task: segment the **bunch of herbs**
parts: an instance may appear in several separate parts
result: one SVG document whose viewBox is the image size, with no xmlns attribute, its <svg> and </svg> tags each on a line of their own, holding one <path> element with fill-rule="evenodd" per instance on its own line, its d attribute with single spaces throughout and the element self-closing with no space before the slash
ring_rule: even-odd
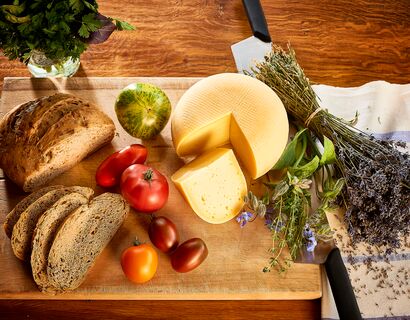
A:
<svg viewBox="0 0 410 320">
<path fill-rule="evenodd" d="M 308 251 L 313 251 L 318 241 L 327 241 L 331 239 L 332 234 L 325 215 L 326 210 L 333 206 L 335 200 L 343 186 L 343 179 L 334 180 L 330 167 L 335 160 L 335 153 L 333 143 L 325 137 L 323 152 L 320 153 L 308 130 L 301 129 L 287 146 L 281 157 L 273 169 L 266 176 L 268 180 L 265 183 L 267 191 L 263 197 L 259 198 L 250 191 L 245 198 L 246 205 L 244 211 L 237 219 L 242 227 L 249 221 L 258 216 L 263 217 L 266 225 L 271 232 L 274 245 L 270 248 L 271 256 L 269 265 L 262 270 L 266 272 L 274 268 L 280 271 L 285 271 L 290 264 L 296 257 L 299 251 L 305 245 Z M 313 180 L 318 182 L 317 196 L 322 203 L 312 211 L 311 188 Z M 276 176 L 281 173 L 279 181 L 271 178 L 272 172 Z M 283 255 L 284 248 L 288 249 L 289 255 Z"/>
<path fill-rule="evenodd" d="M 252 70 L 255 77 L 270 86 L 280 97 L 288 113 L 297 125 L 310 129 L 306 133 L 306 141 L 311 149 L 309 154 L 307 149 L 297 152 L 300 137 L 303 133 L 296 135 L 291 144 L 298 156 L 290 157 L 289 144 L 281 159 L 274 169 L 284 169 L 287 173 L 279 184 L 266 183 L 270 191 L 262 199 L 258 199 L 251 193 L 247 198 L 248 208 L 253 209 L 256 214 L 263 212 L 268 226 L 272 230 L 275 243 L 270 267 L 279 265 L 281 251 L 287 244 L 292 259 L 296 254 L 298 249 L 303 245 L 304 239 L 308 239 L 307 247 L 314 247 L 316 235 L 325 239 L 330 237 L 330 230 L 324 213 L 332 205 L 339 194 L 339 202 L 346 207 L 345 219 L 353 242 L 364 241 L 375 246 L 387 246 L 388 251 L 400 245 L 400 237 L 410 232 L 410 162 L 409 155 L 399 151 L 398 147 L 405 146 L 399 142 L 378 140 L 354 127 L 353 123 L 339 118 L 320 108 L 317 97 L 296 58 L 294 51 L 290 47 L 288 52 L 277 46 L 273 46 L 272 51 Z M 309 216 L 310 198 L 307 186 L 312 177 L 319 182 L 318 194 L 321 204 L 313 214 Z M 314 142 L 315 137 L 324 144 L 324 152 L 320 157 Z M 304 162 L 297 162 L 301 156 Z M 284 161 L 288 158 L 296 161 Z M 330 167 L 333 161 L 335 166 Z"/>
<path fill-rule="evenodd" d="M 2 1 L 0 7 L 0 46 L 5 56 L 12 60 L 17 59 L 27 63 L 34 49 L 43 52 L 46 57 L 52 60 L 61 60 L 68 57 L 79 58 L 80 54 L 86 50 L 89 43 L 100 43 L 106 40 L 114 30 L 131 30 L 135 28 L 127 23 L 115 18 L 105 17 L 98 12 L 98 5 L 96 1 L 90 0 L 56 0 L 50 1 L 36 0 L 28 1 L 15 0 L 11 1 Z"/>
</svg>

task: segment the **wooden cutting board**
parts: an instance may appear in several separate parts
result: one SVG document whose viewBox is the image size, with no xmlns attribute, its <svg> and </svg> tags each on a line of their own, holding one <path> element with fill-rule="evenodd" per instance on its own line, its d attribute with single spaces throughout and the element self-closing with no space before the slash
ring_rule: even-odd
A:
<svg viewBox="0 0 410 320">
<path fill-rule="evenodd" d="M 312 299 L 321 297 L 320 273 L 317 265 L 295 264 L 285 273 L 280 275 L 275 271 L 263 274 L 262 269 L 268 264 L 269 256 L 268 250 L 272 243 L 270 234 L 260 218 L 241 229 L 235 220 L 219 225 L 208 224 L 199 218 L 190 208 L 170 181 L 170 194 L 168 203 L 157 214 L 167 216 L 178 226 L 181 242 L 194 237 L 201 237 L 206 243 L 209 250 L 209 256 L 201 266 L 190 273 L 180 274 L 173 271 L 168 257 L 159 251 L 159 264 L 156 276 L 148 284 L 136 285 L 128 281 L 123 274 L 120 264 L 121 251 L 130 246 L 136 235 L 141 240 L 149 243 L 147 232 L 149 216 L 131 211 L 128 215 L 125 222 L 108 246 L 99 257 L 87 276 L 86 281 L 75 291 L 55 296 L 45 295 L 38 291 L 32 278 L 29 267 L 13 256 L 9 240 L 1 229 L 0 234 L 0 299 L 160 299 L 212 300 L 219 299 Z M 49 184 L 79 185 L 93 188 L 96 195 L 106 191 L 96 185 L 94 177 L 96 168 L 105 157 L 117 150 L 132 143 L 141 142 L 126 133 L 118 123 L 114 110 L 114 102 L 120 90 L 127 85 L 134 82 L 147 82 L 158 86 L 166 92 L 174 107 L 181 95 L 200 78 L 76 78 L 55 80 L 23 78 L 5 78 L 1 100 L 0 115 L 21 103 L 60 91 L 65 91 L 98 104 L 115 122 L 117 133 L 112 143 L 102 148 L 65 173 Z M 169 123 L 160 136 L 154 140 L 143 143 L 149 148 L 148 163 L 162 172 L 168 177 L 184 164 L 176 155 L 171 140 Z M 0 223 L 3 224 L 6 215 L 25 194 L 0 172 Z"/>
</svg>

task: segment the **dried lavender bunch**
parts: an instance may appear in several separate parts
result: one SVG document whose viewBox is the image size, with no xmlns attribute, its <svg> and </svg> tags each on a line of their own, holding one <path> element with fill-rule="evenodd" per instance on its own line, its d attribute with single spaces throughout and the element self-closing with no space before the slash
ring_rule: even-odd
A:
<svg viewBox="0 0 410 320">
<path fill-rule="evenodd" d="M 297 121 L 308 128 L 322 141 L 324 136 L 330 139 L 334 144 L 337 156 L 336 163 L 336 174 L 345 180 L 345 187 L 342 193 L 344 203 L 347 209 L 345 216 L 349 232 L 354 242 L 364 241 L 373 245 L 381 246 L 386 245 L 394 248 L 400 245 L 399 237 L 410 232 L 410 160 L 408 154 L 400 152 L 397 148 L 400 143 L 379 140 L 353 127 L 351 123 L 339 118 L 320 108 L 316 95 L 302 69 L 297 62 L 294 51 L 290 48 L 288 52 L 277 46 L 272 46 L 272 52 L 252 70 L 256 78 L 264 82 L 276 92 L 283 102 L 288 113 Z"/>
</svg>

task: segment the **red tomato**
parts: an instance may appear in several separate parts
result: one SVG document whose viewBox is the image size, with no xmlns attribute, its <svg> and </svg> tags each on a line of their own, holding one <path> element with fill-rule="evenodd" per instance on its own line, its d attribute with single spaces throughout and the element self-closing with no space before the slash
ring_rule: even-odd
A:
<svg viewBox="0 0 410 320">
<path fill-rule="evenodd" d="M 121 177 L 121 192 L 123 196 L 130 204 L 134 209 L 140 212 L 150 213 L 158 210 L 164 206 L 168 198 L 169 192 L 169 187 L 166 178 L 159 171 L 147 166 L 139 164 L 134 164 L 127 168 L 123 173 Z"/>
<path fill-rule="evenodd" d="M 179 235 L 176 227 L 174 223 L 166 217 L 161 216 L 159 217 L 153 217 L 149 227 L 149 231 L 148 231 L 151 242 L 160 250 L 165 253 L 170 253 L 174 251 L 178 247 L 179 241 Z"/>
<path fill-rule="evenodd" d="M 143 283 L 148 281 L 153 278 L 156 272 L 158 264 L 158 256 L 155 250 L 150 245 L 146 244 L 138 244 L 138 242 L 135 246 L 127 248 L 122 254 L 121 259 L 121 265 L 124 273 L 129 280 L 136 283 Z"/>
<path fill-rule="evenodd" d="M 101 163 L 96 172 L 96 180 L 97 184 L 103 187 L 112 187 L 116 185 L 120 182 L 121 175 L 126 168 L 133 164 L 137 163 L 141 164 L 145 162 L 147 157 L 147 148 L 142 145 L 138 144 L 133 144 L 119 151 L 114 153 L 108 157 Z"/>
<path fill-rule="evenodd" d="M 198 238 L 193 238 L 188 240 L 181 244 L 171 256 L 171 265 L 175 271 L 183 273 L 191 271 L 199 266 L 206 258 L 208 254 L 208 250 L 206 245 L 202 239 Z"/>
</svg>

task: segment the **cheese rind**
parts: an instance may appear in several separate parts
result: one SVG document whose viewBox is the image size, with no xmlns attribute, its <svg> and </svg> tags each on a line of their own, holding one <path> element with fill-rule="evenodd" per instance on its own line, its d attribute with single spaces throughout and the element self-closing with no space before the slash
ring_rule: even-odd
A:
<svg viewBox="0 0 410 320">
<path fill-rule="evenodd" d="M 174 146 L 178 155 L 183 156 L 197 155 L 230 142 L 241 161 L 254 180 L 261 176 L 271 169 L 280 157 L 287 143 L 289 127 L 287 116 L 283 104 L 275 92 L 259 80 L 240 74 L 223 73 L 208 77 L 198 82 L 185 92 L 176 106 L 172 120 L 172 133 Z"/>
<path fill-rule="evenodd" d="M 174 173 L 171 179 L 194 211 L 198 216 L 209 223 L 218 224 L 228 221 L 235 217 L 240 211 L 244 204 L 243 199 L 247 192 L 247 183 L 242 171 L 232 149 L 224 148 L 216 148 L 200 156 Z"/>
</svg>

